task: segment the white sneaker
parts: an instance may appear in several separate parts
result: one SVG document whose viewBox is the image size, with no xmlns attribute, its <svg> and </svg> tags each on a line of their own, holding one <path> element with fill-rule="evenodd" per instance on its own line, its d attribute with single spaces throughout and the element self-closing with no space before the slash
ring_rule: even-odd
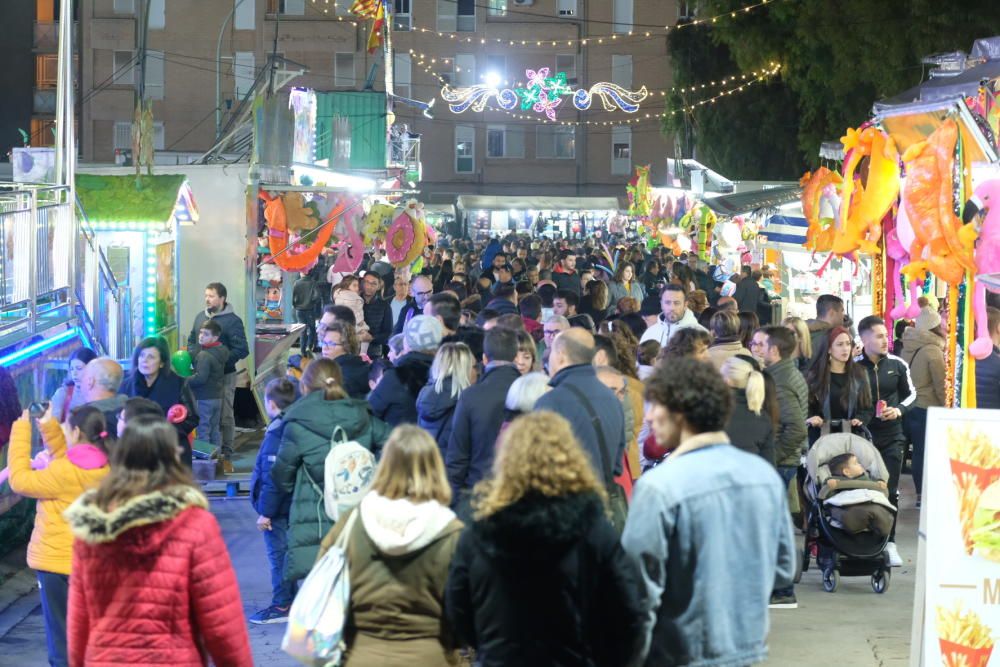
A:
<svg viewBox="0 0 1000 667">
<path fill-rule="evenodd" d="M 890 567 L 900 567 L 903 565 L 903 561 L 894 542 L 887 542 L 884 549 L 884 553 L 888 556 Z"/>
</svg>

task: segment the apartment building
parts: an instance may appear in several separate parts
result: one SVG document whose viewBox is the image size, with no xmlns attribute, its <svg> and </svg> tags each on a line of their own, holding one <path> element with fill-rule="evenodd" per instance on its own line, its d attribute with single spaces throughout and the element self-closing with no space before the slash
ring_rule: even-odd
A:
<svg viewBox="0 0 1000 667">
<path fill-rule="evenodd" d="M 634 164 L 653 164 L 654 179 L 662 180 L 671 146 L 661 135 L 656 114 L 662 111 L 670 77 L 663 26 L 675 24 L 679 10 L 675 0 L 388 0 L 393 8 L 394 94 L 422 101 L 436 100 L 432 119 L 404 103 L 395 104 L 395 120 L 421 136 L 423 172 L 420 188 L 429 200 L 444 202 L 461 194 L 620 195 Z M 210 148 L 216 136 L 216 115 L 224 124 L 272 52 L 309 69 L 291 85 L 330 90 L 384 89 L 382 52 L 366 53 L 367 24 L 352 25 L 348 0 L 150 0 L 145 68 L 145 95 L 152 101 L 157 151 L 195 153 Z M 113 161 L 116 149 L 129 149 L 137 70 L 137 5 L 148 0 L 80 0 L 83 97 L 80 134 L 84 161 Z M 604 80 L 635 90 L 645 85 L 651 92 L 636 115 L 607 111 L 596 101 L 588 111 L 576 111 L 567 99 L 558 111 L 557 120 L 595 123 L 574 126 L 514 118 L 532 111 L 451 113 L 440 95 L 442 78 L 456 86 L 479 83 L 488 75 L 513 84 L 524 81 L 526 69 L 564 72 L 571 88 L 585 88 Z M 626 126 L 600 125 L 630 117 L 645 120 Z"/>
</svg>

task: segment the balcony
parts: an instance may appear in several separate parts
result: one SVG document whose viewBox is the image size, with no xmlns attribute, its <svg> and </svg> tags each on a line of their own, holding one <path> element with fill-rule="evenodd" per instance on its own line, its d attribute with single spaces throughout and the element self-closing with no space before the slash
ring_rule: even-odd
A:
<svg viewBox="0 0 1000 667">
<path fill-rule="evenodd" d="M 35 22 L 33 36 L 33 49 L 37 52 L 55 53 L 58 49 L 59 31 L 59 22 Z M 73 31 L 73 40 L 74 44 L 79 44 L 79 26 L 78 22 L 74 22 Z"/>
</svg>

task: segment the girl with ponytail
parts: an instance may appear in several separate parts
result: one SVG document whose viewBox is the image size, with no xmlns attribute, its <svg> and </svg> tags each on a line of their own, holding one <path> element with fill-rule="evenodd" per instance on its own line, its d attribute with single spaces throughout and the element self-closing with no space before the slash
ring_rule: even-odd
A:
<svg viewBox="0 0 1000 667">
<path fill-rule="evenodd" d="M 725 360 L 720 370 L 724 380 L 730 388 L 732 399 L 732 411 L 725 429 L 733 445 L 752 453 L 757 454 L 774 464 L 774 439 L 777 409 L 773 388 L 769 389 L 764 375 L 754 359 L 745 355 L 737 355 Z"/>
<path fill-rule="evenodd" d="M 109 472 L 107 450 L 108 430 L 103 413 L 95 407 L 84 405 L 71 411 L 66 424 L 62 425 L 53 417 L 51 406 L 37 423 L 48 454 L 47 466 L 33 470 L 30 453 L 32 436 L 32 424 L 27 410 L 12 427 L 9 457 L 10 485 L 15 493 L 38 500 L 35 522 L 27 553 L 27 564 L 35 571 L 40 587 L 49 661 L 51 665 L 67 665 L 67 604 L 72 557 L 73 537 L 63 513 L 84 491 L 96 487 Z"/>
</svg>

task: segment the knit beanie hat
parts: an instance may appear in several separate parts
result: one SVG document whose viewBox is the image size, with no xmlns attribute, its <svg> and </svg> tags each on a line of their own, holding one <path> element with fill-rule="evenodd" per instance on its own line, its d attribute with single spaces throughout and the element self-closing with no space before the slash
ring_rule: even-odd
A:
<svg viewBox="0 0 1000 667">
<path fill-rule="evenodd" d="M 406 347 L 410 350 L 416 351 L 433 350 L 439 347 L 444 336 L 443 326 L 437 318 L 424 315 L 418 315 L 413 317 L 405 324 L 403 334 Z"/>
<path fill-rule="evenodd" d="M 941 323 L 941 315 L 929 306 L 921 308 L 919 315 L 915 318 L 915 328 L 924 331 L 930 331 L 938 327 Z"/>
</svg>

